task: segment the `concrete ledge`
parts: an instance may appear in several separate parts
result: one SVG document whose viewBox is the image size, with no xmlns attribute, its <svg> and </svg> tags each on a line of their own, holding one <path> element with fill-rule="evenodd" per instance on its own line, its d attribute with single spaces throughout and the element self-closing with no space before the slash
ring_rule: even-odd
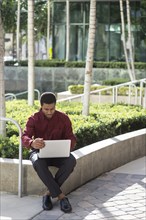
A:
<svg viewBox="0 0 146 220">
<path fill-rule="evenodd" d="M 92 144 L 77 150 L 72 153 L 77 158 L 77 164 L 74 171 L 69 178 L 64 184 L 62 188 L 65 193 L 68 193 L 79 187 L 94 178 L 104 173 L 112 170 L 141 157 L 146 156 L 146 129 L 140 130 L 121 135 L 108 139 Z M 16 194 L 18 189 L 18 159 L 6 159 L 0 158 L 0 191 L 10 192 Z M 23 160 L 23 183 L 22 190 L 25 195 L 29 194 L 42 195 L 46 188 L 41 181 L 40 181 L 29 160 Z M 55 167 L 51 167 L 54 174 L 57 170 Z"/>
</svg>

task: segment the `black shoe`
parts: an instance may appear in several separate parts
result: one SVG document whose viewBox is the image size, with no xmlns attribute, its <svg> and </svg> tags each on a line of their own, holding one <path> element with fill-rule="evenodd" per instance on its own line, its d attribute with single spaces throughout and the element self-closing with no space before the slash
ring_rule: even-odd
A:
<svg viewBox="0 0 146 220">
<path fill-rule="evenodd" d="M 72 208 L 70 203 L 69 202 L 68 198 L 66 197 L 60 200 L 60 207 L 63 212 L 68 213 L 72 211 Z"/>
<path fill-rule="evenodd" d="M 45 210 L 50 210 L 54 207 L 53 206 L 51 199 L 49 195 L 44 195 L 46 196 L 43 196 L 42 204 L 42 208 Z"/>
</svg>

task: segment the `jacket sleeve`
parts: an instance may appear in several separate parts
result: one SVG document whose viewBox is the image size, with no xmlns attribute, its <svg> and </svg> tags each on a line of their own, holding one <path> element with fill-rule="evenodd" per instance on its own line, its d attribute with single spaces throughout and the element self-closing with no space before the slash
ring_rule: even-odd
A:
<svg viewBox="0 0 146 220">
<path fill-rule="evenodd" d="M 27 122 L 26 125 L 26 126 L 23 133 L 22 134 L 22 142 L 23 146 L 30 149 L 31 148 L 31 144 L 33 140 L 34 132 L 34 121 L 32 117 L 30 117 Z"/>
<path fill-rule="evenodd" d="M 77 140 L 75 134 L 73 132 L 72 125 L 71 121 L 68 116 L 67 116 L 65 124 L 65 131 L 64 136 L 65 134 L 65 139 L 70 139 L 71 141 L 71 150 L 74 150 L 76 143 Z"/>
</svg>

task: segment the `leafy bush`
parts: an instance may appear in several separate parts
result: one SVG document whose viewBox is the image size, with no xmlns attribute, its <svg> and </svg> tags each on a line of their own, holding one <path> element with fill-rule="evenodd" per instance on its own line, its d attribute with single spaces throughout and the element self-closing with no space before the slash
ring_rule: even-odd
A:
<svg viewBox="0 0 146 220">
<path fill-rule="evenodd" d="M 79 84 L 77 85 L 72 85 L 68 86 L 68 91 L 72 94 L 83 94 L 84 90 L 84 85 Z M 123 96 L 127 96 L 129 93 L 129 87 L 127 86 L 122 86 L 120 87 L 119 87 L 117 91 L 118 95 Z M 102 89 L 110 87 L 111 86 L 104 85 L 100 86 L 101 85 L 91 85 L 91 91 L 99 90 Z M 131 96 L 134 96 L 136 92 L 137 89 L 137 95 L 141 94 L 140 93 L 140 87 L 132 87 L 130 88 Z M 101 91 L 101 95 L 111 95 L 113 94 L 113 90 L 109 88 L 108 90 Z M 111 80 L 107 81 L 107 83 L 108 85 L 111 84 L 115 85 L 115 84 L 114 80 Z M 144 95 L 144 89 L 143 87 L 142 92 Z"/>
<path fill-rule="evenodd" d="M 129 82 L 129 79 L 115 78 L 113 78 L 115 79 L 105 80 L 101 83 L 104 85 L 114 86 L 115 85 L 120 85 L 118 84 Z"/>
<path fill-rule="evenodd" d="M 69 116 L 72 122 L 74 132 L 77 138 L 77 142 L 76 149 L 80 148 L 98 141 L 113 137 L 114 136 L 136 130 L 141 129 L 146 127 L 146 110 L 139 106 L 116 104 L 118 105 L 110 104 L 98 104 L 94 103 L 90 104 L 90 116 L 82 116 L 82 102 L 62 102 L 57 104 L 57 109 L 61 111 L 66 112 Z M 6 101 L 6 117 L 17 121 L 23 130 L 25 126 L 27 120 L 30 115 L 39 110 L 39 101 L 35 101 L 35 105 L 33 107 L 29 107 L 26 100 L 14 100 L 12 101 Z M 18 158 L 19 150 L 18 131 L 17 127 L 10 122 L 7 122 L 6 125 L 7 138 L 0 137 L 0 157 L 13 158 Z M 23 148 L 23 159 L 28 159 L 28 155 L 29 153 L 27 149 Z"/>
<path fill-rule="evenodd" d="M 71 94 L 82 94 L 84 90 L 84 85 L 83 85 L 77 84 L 79 85 L 72 85 L 68 86 L 68 92 L 69 90 Z"/>
<path fill-rule="evenodd" d="M 19 154 L 19 149 L 18 136 L 14 134 L 12 136 L 4 138 L 2 137 L 0 137 L 0 157 L 7 158 L 18 158 Z"/>
<path fill-rule="evenodd" d="M 77 85 L 72 85 L 68 86 L 68 92 L 69 90 L 71 94 L 83 94 L 84 90 L 84 85 L 79 84 Z M 107 88 L 107 86 L 93 85 L 91 85 L 91 91 L 97 90 L 105 88 Z M 100 93 L 104 95 L 105 94 L 109 94 L 109 91 L 103 91 Z"/>
<path fill-rule="evenodd" d="M 55 59 L 51 60 L 35 60 L 35 66 L 42 67 L 60 67 L 77 68 L 85 68 L 85 61 L 69 61 L 67 62 L 63 60 L 58 60 Z M 93 67 L 96 68 L 110 68 L 127 69 L 127 66 L 125 62 L 104 62 L 94 61 L 93 63 Z M 146 69 L 146 63 L 142 62 L 135 62 L 134 64 L 136 69 Z M 17 61 L 6 61 L 5 64 L 7 66 L 13 66 L 17 63 L 18 63 Z M 26 59 L 25 61 L 21 60 L 19 62 L 19 66 L 28 66 L 28 62 Z"/>
</svg>

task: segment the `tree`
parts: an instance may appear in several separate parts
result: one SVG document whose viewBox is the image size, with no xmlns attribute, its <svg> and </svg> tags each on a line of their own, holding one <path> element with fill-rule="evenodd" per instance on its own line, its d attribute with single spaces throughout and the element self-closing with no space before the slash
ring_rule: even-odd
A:
<svg viewBox="0 0 146 220">
<path fill-rule="evenodd" d="M 132 48 L 132 42 L 131 29 L 130 12 L 129 4 L 129 0 L 126 0 L 126 5 L 127 19 L 128 35 L 128 37 L 127 38 L 125 33 L 126 31 L 124 18 L 123 1 L 124 0 L 119 0 L 120 6 L 121 23 L 121 28 L 122 32 L 121 39 L 123 43 L 123 46 L 125 57 L 126 62 L 129 75 L 131 81 L 135 80 L 135 76 L 134 63 L 134 59 L 133 61 L 134 56 L 134 52 Z M 129 50 L 129 55 L 128 53 Z"/>
<path fill-rule="evenodd" d="M 30 0 L 28 0 L 28 105 L 33 106 L 34 102 L 34 85 L 35 81 L 34 66 L 34 1 Z"/>
<path fill-rule="evenodd" d="M 3 25 L 5 32 L 6 33 L 14 33 L 16 30 L 16 22 L 17 18 L 16 14 L 17 10 L 17 4 L 16 0 L 10 0 L 12 1 L 4 0 L 3 0 L 1 4 L 2 11 Z"/>
<path fill-rule="evenodd" d="M 89 27 L 88 41 L 87 52 L 86 62 L 85 71 L 84 89 L 83 105 L 83 109 L 82 114 L 87 116 L 89 113 L 89 106 L 90 96 L 90 92 L 92 77 L 92 73 L 94 57 L 94 45 L 95 41 L 96 25 L 96 0 L 90 0 L 90 10 Z"/>
<path fill-rule="evenodd" d="M 66 0 L 66 61 L 69 61 L 69 57 L 70 51 L 69 52 L 70 46 L 70 41 L 69 43 L 70 35 L 70 21 L 69 16 L 70 18 L 69 13 L 69 6 L 70 8 L 69 4 L 69 0 Z"/>
<path fill-rule="evenodd" d="M 20 0 L 18 0 L 18 1 L 17 5 L 18 3 L 17 8 L 17 30 L 16 37 L 17 35 L 16 40 L 17 44 L 16 42 L 17 47 L 16 48 L 17 59 L 19 62 L 20 58 L 19 48 L 20 49 L 19 47 L 20 43 Z"/>
<path fill-rule="evenodd" d="M 27 41 L 27 17 L 28 1 L 24 0 L 3 0 L 2 3 L 2 12 L 3 24 L 5 32 L 6 33 L 12 33 L 13 35 L 13 54 L 16 48 L 17 55 L 18 61 L 19 59 L 19 45 L 22 46 L 18 43 L 22 42 Z M 47 5 L 46 0 L 37 0 L 33 0 L 33 4 L 35 4 L 34 11 L 34 17 L 35 35 L 35 39 L 36 41 L 47 35 L 47 30 L 46 26 L 47 22 Z M 15 42 L 17 46 L 15 49 Z M 22 37 L 21 35 L 22 31 L 23 33 Z"/>
<path fill-rule="evenodd" d="M 141 37 L 144 41 L 146 45 L 146 21 L 145 23 L 146 17 L 146 1 L 145 0 L 141 0 L 141 19 L 140 17 L 141 23 L 141 28 L 140 26 L 141 30 Z"/>
<path fill-rule="evenodd" d="M 5 86 L 4 79 L 4 35 L 2 19 L 1 8 L 0 6 L 0 115 L 1 117 L 5 117 L 6 113 L 5 106 L 5 88 L 4 84 Z M 6 123 L 4 121 L 0 121 L 0 134 L 4 136 L 6 135 Z M 1 2 L 0 5 L 1 7 Z"/>
<path fill-rule="evenodd" d="M 134 40 L 132 36 L 131 26 L 130 11 L 130 6 L 129 1 L 131 0 L 126 0 L 127 17 L 128 35 L 129 51 L 129 55 L 131 70 L 133 80 L 135 80 L 135 75 L 134 60 Z"/>
<path fill-rule="evenodd" d="M 52 54 L 53 56 L 52 51 L 52 22 L 51 18 L 52 6 L 52 0 L 47 0 L 47 37 L 46 41 L 47 45 L 46 43 L 47 47 L 47 59 L 52 59 Z M 44 12 L 45 10 L 45 4 L 44 6 Z M 44 34 L 45 36 L 45 31 Z"/>
<path fill-rule="evenodd" d="M 50 56 L 49 52 L 50 44 L 50 0 L 48 0 L 47 5 L 47 57 L 49 60 Z"/>
</svg>

